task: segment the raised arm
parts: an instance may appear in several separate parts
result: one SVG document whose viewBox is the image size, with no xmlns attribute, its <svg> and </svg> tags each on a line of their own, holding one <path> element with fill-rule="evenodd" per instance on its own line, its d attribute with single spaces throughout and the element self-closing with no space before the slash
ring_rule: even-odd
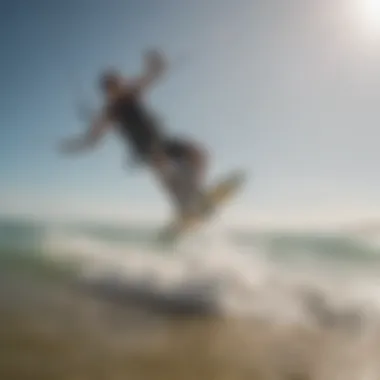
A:
<svg viewBox="0 0 380 380">
<path fill-rule="evenodd" d="M 92 122 L 89 128 L 86 133 L 78 137 L 72 138 L 64 141 L 61 147 L 61 151 L 68 153 L 75 153 L 95 146 L 99 142 L 103 135 L 107 132 L 111 125 L 110 121 L 105 112 L 101 112 Z"/>
<path fill-rule="evenodd" d="M 162 54 L 158 51 L 152 51 L 147 52 L 144 57 L 144 64 L 145 68 L 143 73 L 140 77 L 136 78 L 133 84 L 137 91 L 142 92 L 142 93 L 149 89 L 158 79 L 162 77 L 162 76 L 166 70 L 167 66 L 166 62 Z"/>
</svg>

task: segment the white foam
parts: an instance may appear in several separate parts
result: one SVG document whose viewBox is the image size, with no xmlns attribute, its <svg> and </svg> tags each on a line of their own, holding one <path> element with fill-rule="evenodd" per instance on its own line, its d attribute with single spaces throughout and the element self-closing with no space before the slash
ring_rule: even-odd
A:
<svg viewBox="0 0 380 380">
<path fill-rule="evenodd" d="M 117 278 L 140 281 L 147 279 L 157 287 L 168 289 L 172 289 L 183 283 L 196 283 L 202 281 L 215 281 L 219 284 L 220 295 L 219 302 L 225 314 L 243 316 L 255 315 L 279 323 L 310 323 L 316 316 L 330 320 L 349 313 L 362 316 L 377 315 L 380 309 L 380 282 L 367 274 L 348 273 L 335 276 L 325 273 L 311 264 L 303 261 L 302 265 L 287 266 L 271 260 L 263 248 L 240 249 L 225 238 L 223 234 L 215 235 L 209 240 L 197 245 L 195 240 L 189 242 L 174 252 L 163 254 L 151 248 L 128 248 L 120 244 L 114 244 L 83 235 L 75 235 L 71 232 L 56 231 L 48 236 L 45 242 L 45 251 L 53 260 L 75 261 L 82 276 L 89 279 L 105 277 L 111 275 Z"/>
</svg>

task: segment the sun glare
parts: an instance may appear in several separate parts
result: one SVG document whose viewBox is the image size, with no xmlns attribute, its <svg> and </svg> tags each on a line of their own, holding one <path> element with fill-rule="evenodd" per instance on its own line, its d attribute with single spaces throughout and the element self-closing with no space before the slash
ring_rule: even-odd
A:
<svg viewBox="0 0 380 380">
<path fill-rule="evenodd" d="M 374 37 L 380 37 L 380 0 L 357 0 L 357 8 L 364 27 L 367 32 Z"/>
</svg>

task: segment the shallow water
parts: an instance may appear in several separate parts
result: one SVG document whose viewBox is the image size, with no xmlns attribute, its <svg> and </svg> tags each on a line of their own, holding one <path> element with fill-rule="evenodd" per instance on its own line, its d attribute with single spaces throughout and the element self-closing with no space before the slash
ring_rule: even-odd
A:
<svg viewBox="0 0 380 380">
<path fill-rule="evenodd" d="M 244 235 L 225 231 L 208 231 L 206 236 L 195 236 L 169 252 L 153 244 L 154 230 L 134 229 L 124 230 L 120 227 L 79 225 L 33 225 L 3 222 L 1 239 L 0 314 L 0 378 L 27 379 L 200 379 L 376 379 L 380 377 L 379 358 L 379 307 L 378 256 L 377 247 L 350 236 L 286 234 L 282 233 Z M 217 312 L 193 315 L 159 312 L 146 303 L 120 302 L 77 285 L 89 285 L 104 278 L 129 281 L 148 286 L 165 294 L 180 287 L 208 282 L 216 286 L 209 301 L 218 305 Z"/>
</svg>

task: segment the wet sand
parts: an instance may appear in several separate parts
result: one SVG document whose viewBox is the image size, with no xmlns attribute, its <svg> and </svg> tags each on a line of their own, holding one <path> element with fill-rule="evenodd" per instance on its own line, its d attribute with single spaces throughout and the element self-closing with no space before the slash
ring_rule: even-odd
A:
<svg viewBox="0 0 380 380">
<path fill-rule="evenodd" d="M 273 380 L 277 379 L 302 380 L 365 379 L 369 371 L 380 373 L 380 366 L 377 362 L 380 355 L 379 335 L 377 329 L 368 334 L 363 331 L 356 332 L 336 327 L 332 328 L 289 326 L 275 326 L 257 319 L 179 318 L 160 316 L 131 308 L 120 307 L 76 293 L 68 284 L 34 280 L 12 275 L 6 281 L 2 278 L 0 296 L 0 379 L 73 380 L 170 379 L 196 380 L 200 379 L 231 380 Z M 379 375 L 367 379 L 380 379 Z"/>
</svg>

